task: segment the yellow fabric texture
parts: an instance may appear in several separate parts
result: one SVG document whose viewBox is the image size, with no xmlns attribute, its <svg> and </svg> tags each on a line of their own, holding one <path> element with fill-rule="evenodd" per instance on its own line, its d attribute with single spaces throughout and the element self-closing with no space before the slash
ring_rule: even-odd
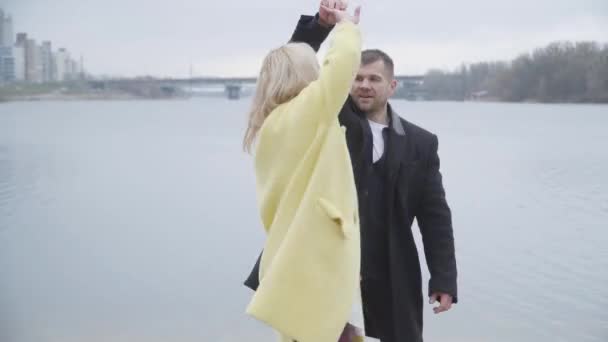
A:
<svg viewBox="0 0 608 342">
<path fill-rule="evenodd" d="M 307 86 L 297 97 L 278 107 L 268 116 L 259 132 L 254 158 L 256 177 L 257 198 L 267 238 L 260 266 L 260 284 L 247 308 L 247 313 L 271 326 L 281 334 L 299 342 L 333 342 L 337 341 L 349 317 L 357 289 L 360 271 L 360 238 L 356 189 L 349 155 L 346 144 L 344 127 L 340 127 L 337 117 L 343 105 L 360 64 L 361 48 L 361 36 L 358 26 L 349 22 L 341 22 L 334 29 L 334 39 L 321 67 L 319 78 Z"/>
</svg>

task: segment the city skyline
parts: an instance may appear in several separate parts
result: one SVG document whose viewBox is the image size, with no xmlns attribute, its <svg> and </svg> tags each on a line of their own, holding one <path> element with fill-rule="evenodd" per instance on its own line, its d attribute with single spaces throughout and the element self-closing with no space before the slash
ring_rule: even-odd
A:
<svg viewBox="0 0 608 342">
<path fill-rule="evenodd" d="M 126 76 L 188 77 L 192 68 L 194 76 L 257 76 L 259 64 L 268 50 L 286 42 L 300 14 L 314 14 L 319 1 L 281 2 L 262 0 L 252 3 L 238 0 L 225 5 L 206 1 L 183 0 L 168 8 L 164 2 L 133 0 L 125 3 L 117 0 L 83 2 L 62 0 L 50 6 L 27 0 L 8 0 L 3 10 L 12 13 L 16 31 L 26 31 L 35 36 L 45 35 L 57 45 L 73 47 L 87 58 L 87 68 L 93 75 Z M 577 2 L 540 0 L 533 3 L 521 0 L 489 3 L 478 0 L 466 0 L 450 6 L 435 0 L 405 3 L 395 0 L 357 1 L 363 5 L 362 28 L 366 48 L 382 48 L 394 57 L 398 74 L 422 74 L 433 68 L 452 70 L 462 63 L 511 59 L 557 40 L 606 42 L 605 34 L 608 30 L 608 2 L 587 0 Z"/>
<path fill-rule="evenodd" d="M 13 16 L 0 7 L 0 84 L 17 82 L 40 83 L 61 82 L 67 80 L 72 80 L 84 77 L 84 67 L 81 60 L 80 65 L 72 58 L 66 48 L 59 48 L 55 53 L 51 40 L 43 40 L 39 41 L 25 32 L 17 32 L 15 35 Z"/>
</svg>

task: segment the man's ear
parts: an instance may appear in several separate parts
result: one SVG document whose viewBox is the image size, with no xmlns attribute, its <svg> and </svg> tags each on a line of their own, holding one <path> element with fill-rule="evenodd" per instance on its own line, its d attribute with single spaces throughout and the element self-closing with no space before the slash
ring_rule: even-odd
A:
<svg viewBox="0 0 608 342">
<path fill-rule="evenodd" d="M 390 83 L 390 96 L 392 96 L 395 92 L 397 88 L 398 84 L 398 82 L 394 77 Z"/>
</svg>

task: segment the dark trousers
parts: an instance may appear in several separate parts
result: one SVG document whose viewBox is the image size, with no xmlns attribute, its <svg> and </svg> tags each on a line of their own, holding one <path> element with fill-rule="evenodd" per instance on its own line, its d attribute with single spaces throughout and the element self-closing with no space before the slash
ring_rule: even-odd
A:
<svg viewBox="0 0 608 342">
<path fill-rule="evenodd" d="M 383 342 L 397 342 L 394 337 L 394 323 L 392 317 L 392 304 L 390 286 L 389 280 L 371 279 L 362 279 L 361 286 L 366 335 L 372 337 L 378 338 Z"/>
</svg>

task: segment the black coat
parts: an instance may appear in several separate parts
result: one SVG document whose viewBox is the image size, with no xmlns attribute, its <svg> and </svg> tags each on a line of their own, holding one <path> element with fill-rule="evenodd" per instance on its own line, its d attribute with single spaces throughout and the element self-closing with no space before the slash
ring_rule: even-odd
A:
<svg viewBox="0 0 608 342">
<path fill-rule="evenodd" d="M 386 147 L 388 172 L 386 179 L 387 198 L 385 202 L 390 204 L 386 209 L 388 228 L 388 246 L 390 282 L 385 285 L 391 296 L 395 342 L 422 342 L 423 297 L 420 262 L 411 227 L 414 219 L 417 219 L 423 240 L 424 250 L 431 277 L 428 288 L 429 293 L 440 292 L 450 294 L 457 303 L 457 275 L 451 213 L 446 201 L 443 185 L 438 154 L 438 140 L 435 135 L 401 118 L 389 108 L 390 127 Z M 346 138 L 353 166 L 360 208 L 367 208 L 367 178 L 371 165 L 372 135 L 367 119 L 349 98 L 339 115 L 340 124 L 346 127 Z M 305 42 L 317 50 L 330 31 L 318 25 L 316 17 L 302 16 L 292 37 L 292 41 Z M 256 290 L 258 283 L 258 262 L 244 285 Z M 368 329 L 367 336 L 377 337 L 376 333 Z"/>
</svg>

